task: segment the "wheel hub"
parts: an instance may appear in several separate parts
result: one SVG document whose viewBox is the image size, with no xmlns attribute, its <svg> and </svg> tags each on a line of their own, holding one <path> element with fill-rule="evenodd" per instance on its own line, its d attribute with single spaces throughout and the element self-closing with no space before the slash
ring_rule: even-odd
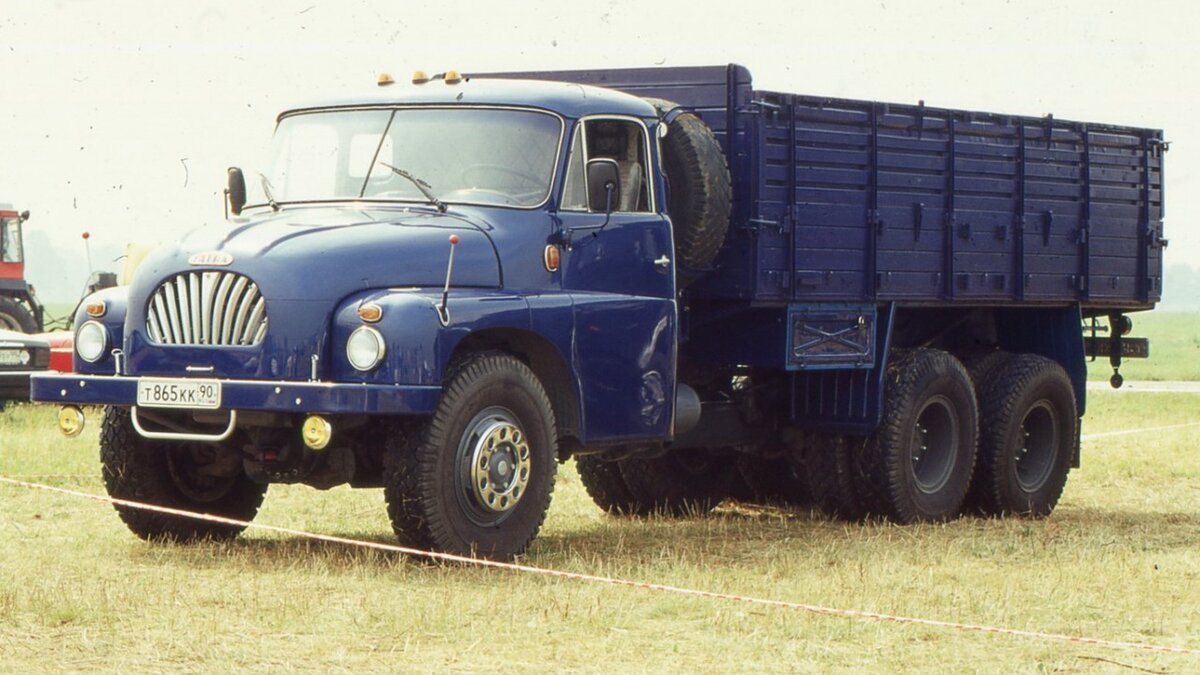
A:
<svg viewBox="0 0 1200 675">
<path fill-rule="evenodd" d="M 472 444 L 470 467 L 472 497 L 476 504 L 485 511 L 495 514 L 501 514 L 512 510 L 524 494 L 531 474 L 530 450 L 526 438 L 515 422 L 502 418 L 489 418 L 478 423 L 469 439 Z"/>
<path fill-rule="evenodd" d="M 1031 493 L 1041 489 L 1046 483 L 1052 473 L 1058 451 L 1059 438 L 1058 433 L 1058 417 L 1054 408 L 1048 401 L 1042 400 L 1032 406 L 1021 423 L 1019 443 L 1014 459 L 1018 484 L 1023 491 Z"/>
<path fill-rule="evenodd" d="M 956 462 L 955 451 L 961 433 L 953 413 L 953 407 L 948 398 L 939 395 L 929 399 L 918 414 L 910 452 L 913 479 L 918 489 L 927 494 L 933 494 L 942 489 L 949 480 Z"/>
</svg>

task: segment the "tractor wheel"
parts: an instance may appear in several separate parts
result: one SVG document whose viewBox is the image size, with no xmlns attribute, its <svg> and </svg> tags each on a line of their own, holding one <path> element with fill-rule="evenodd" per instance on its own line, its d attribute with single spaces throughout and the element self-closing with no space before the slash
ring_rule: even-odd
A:
<svg viewBox="0 0 1200 675">
<path fill-rule="evenodd" d="M 30 334 L 40 331 L 33 315 L 20 303 L 10 297 L 0 297 L 0 330 L 7 330 Z"/>
</svg>

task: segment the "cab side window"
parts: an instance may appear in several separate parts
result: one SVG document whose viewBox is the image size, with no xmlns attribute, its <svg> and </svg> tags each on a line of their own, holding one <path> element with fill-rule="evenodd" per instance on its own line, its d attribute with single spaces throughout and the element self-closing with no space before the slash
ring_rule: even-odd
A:
<svg viewBox="0 0 1200 675">
<path fill-rule="evenodd" d="M 586 161 L 598 158 L 614 159 L 618 165 L 620 181 L 620 199 L 615 210 L 622 212 L 648 212 L 650 208 L 648 168 L 648 158 L 643 127 L 633 121 L 601 119 L 587 121 L 577 127 L 572 143 L 571 155 L 564 187 L 562 206 L 563 210 L 587 210 Z M 595 209 L 603 210 L 603 206 L 592 205 Z"/>
</svg>

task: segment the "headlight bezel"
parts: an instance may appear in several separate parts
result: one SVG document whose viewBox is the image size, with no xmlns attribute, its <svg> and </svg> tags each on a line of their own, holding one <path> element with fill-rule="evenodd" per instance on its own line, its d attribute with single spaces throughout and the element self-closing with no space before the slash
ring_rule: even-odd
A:
<svg viewBox="0 0 1200 675">
<path fill-rule="evenodd" d="M 363 325 L 356 328 L 347 339 L 345 349 L 348 362 L 358 372 L 370 372 L 379 366 L 383 361 L 386 355 L 386 342 L 381 332 L 372 326 Z M 366 361 L 356 360 L 355 353 L 357 348 L 369 348 L 371 352 L 371 358 Z M 374 345 L 368 345 L 362 341 L 368 338 L 372 341 Z"/>
<path fill-rule="evenodd" d="M 105 357 L 109 344 L 109 332 L 103 324 L 97 321 L 86 321 L 75 331 L 74 342 L 75 354 L 88 363 L 97 363 Z M 100 339 L 93 355 L 90 346 L 94 343 L 84 340 L 85 331 L 94 334 Z"/>
</svg>

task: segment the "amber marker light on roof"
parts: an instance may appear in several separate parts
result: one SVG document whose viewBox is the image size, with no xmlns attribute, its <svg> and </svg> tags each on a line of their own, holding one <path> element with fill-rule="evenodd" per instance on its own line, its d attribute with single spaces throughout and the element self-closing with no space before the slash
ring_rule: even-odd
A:
<svg viewBox="0 0 1200 675">
<path fill-rule="evenodd" d="M 446 84 L 451 85 L 460 83 L 462 81 L 462 77 L 458 71 L 454 70 L 447 70 L 444 76 L 444 80 Z"/>
<path fill-rule="evenodd" d="M 430 78 L 425 71 L 421 70 L 415 70 L 412 76 L 412 84 L 423 84 L 428 82 Z"/>
<path fill-rule="evenodd" d="M 382 319 L 382 309 L 378 304 L 372 303 L 368 303 L 359 307 L 357 311 L 358 315 L 364 322 L 371 323 L 375 323 Z"/>
<path fill-rule="evenodd" d="M 85 311 L 88 316 L 96 318 L 103 317 L 106 313 L 106 304 L 103 302 L 91 302 L 86 304 Z"/>
<path fill-rule="evenodd" d="M 392 76 L 386 72 L 382 73 L 378 76 L 377 85 L 382 87 L 394 84 L 394 80 Z"/>
</svg>

